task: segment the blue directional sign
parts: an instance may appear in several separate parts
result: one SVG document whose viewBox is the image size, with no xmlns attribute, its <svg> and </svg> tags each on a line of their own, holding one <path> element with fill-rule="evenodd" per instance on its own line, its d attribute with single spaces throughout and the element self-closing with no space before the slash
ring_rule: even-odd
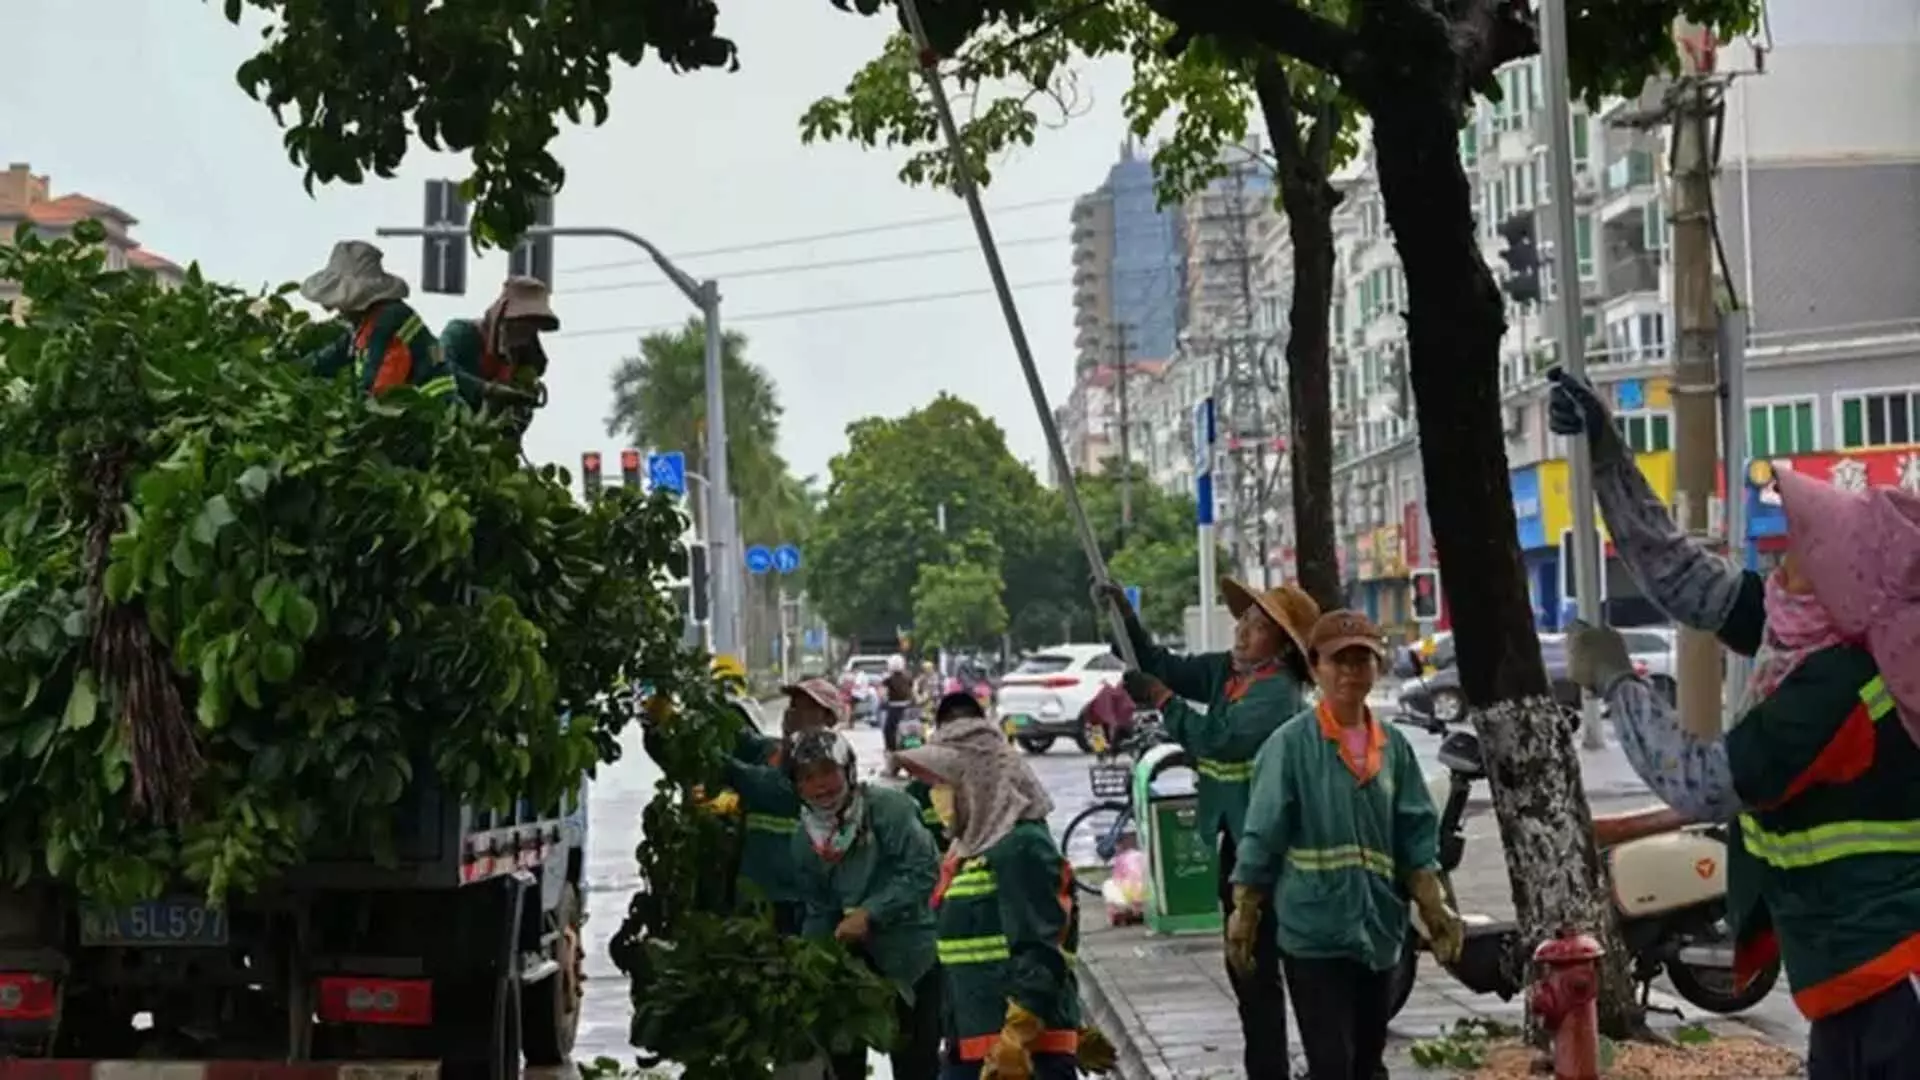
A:
<svg viewBox="0 0 1920 1080">
<path fill-rule="evenodd" d="M 795 573 L 801 567 L 801 555 L 799 549 L 793 544 L 782 544 L 774 549 L 772 556 L 774 569 L 782 575 Z"/>
<path fill-rule="evenodd" d="M 687 489 L 687 471 L 685 454 L 679 451 L 650 453 L 647 458 L 647 469 L 650 485 L 656 489 L 665 489 L 678 494 L 685 494 Z"/>
<path fill-rule="evenodd" d="M 746 567 L 751 574 L 762 575 L 774 569 L 774 556 L 770 549 L 762 545 L 754 545 L 746 549 L 745 556 Z"/>
<path fill-rule="evenodd" d="M 818 627 L 812 627 L 805 630 L 803 634 L 803 647 L 813 651 L 824 650 L 826 643 L 824 630 Z"/>
<path fill-rule="evenodd" d="M 1193 415 L 1193 443 L 1197 524 L 1204 527 L 1213 525 L 1215 516 L 1213 485 L 1211 471 L 1217 435 L 1215 410 L 1212 398 L 1205 398 L 1196 404 Z"/>
<path fill-rule="evenodd" d="M 1126 598 L 1131 608 L 1137 612 L 1140 610 L 1141 602 L 1141 590 L 1139 586 L 1130 585 L 1125 587 L 1125 592 Z"/>
</svg>

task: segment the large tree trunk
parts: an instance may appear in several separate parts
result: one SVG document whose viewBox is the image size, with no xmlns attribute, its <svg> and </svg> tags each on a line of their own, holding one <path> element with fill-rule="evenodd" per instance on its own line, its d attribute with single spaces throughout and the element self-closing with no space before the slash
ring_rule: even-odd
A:
<svg viewBox="0 0 1920 1080">
<path fill-rule="evenodd" d="M 1256 69 L 1255 88 L 1277 161 L 1276 174 L 1292 246 L 1293 282 L 1286 349 L 1290 469 L 1296 575 L 1301 586 L 1327 611 L 1346 606 L 1338 566 L 1331 487 L 1332 442 L 1330 352 L 1330 315 L 1336 258 L 1331 218 L 1342 197 L 1329 181 L 1331 147 L 1340 119 L 1330 98 L 1320 104 L 1305 133 L 1285 72 L 1271 60 Z"/>
<path fill-rule="evenodd" d="M 1501 295 L 1479 249 L 1467 180 L 1458 156 L 1452 75 L 1424 78 L 1416 67 L 1401 84 L 1370 95 L 1377 168 L 1385 209 L 1407 281 L 1410 372 L 1435 546 L 1451 605 L 1461 681 L 1481 740 L 1525 951 L 1567 925 L 1598 934 L 1609 944 L 1610 962 L 1602 998 L 1603 1026 L 1623 1034 L 1639 1022 L 1598 854 L 1570 724 L 1555 703 L 1541 658 L 1517 537 L 1500 415 L 1498 348 L 1505 327 Z"/>
</svg>

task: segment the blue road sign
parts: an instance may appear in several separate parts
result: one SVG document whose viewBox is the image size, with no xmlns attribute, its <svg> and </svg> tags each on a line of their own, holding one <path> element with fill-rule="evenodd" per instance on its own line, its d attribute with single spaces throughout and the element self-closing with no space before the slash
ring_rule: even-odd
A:
<svg viewBox="0 0 1920 1080">
<path fill-rule="evenodd" d="M 1201 526 L 1212 526 L 1215 522 L 1215 509 L 1213 493 L 1213 477 L 1208 473 L 1201 473 L 1196 477 L 1195 486 L 1197 524 Z"/>
<path fill-rule="evenodd" d="M 801 555 L 799 549 L 793 544 L 782 544 L 774 549 L 772 556 L 774 569 L 782 575 L 795 573 L 801 567 Z"/>
<path fill-rule="evenodd" d="M 767 547 L 760 545 L 755 545 L 746 549 L 745 556 L 746 567 L 751 574 L 762 575 L 771 571 L 774 566 L 774 555 Z"/>
<path fill-rule="evenodd" d="M 803 647 L 809 650 L 823 650 L 825 646 L 825 631 L 817 627 L 807 628 L 803 633 Z"/>
<path fill-rule="evenodd" d="M 647 472 L 651 487 L 658 489 L 663 488 L 678 494 L 685 494 L 687 489 L 685 453 L 678 451 L 662 453 L 650 453 L 647 458 Z"/>
<path fill-rule="evenodd" d="M 1141 603 L 1141 590 L 1139 586 L 1130 585 L 1125 587 L 1125 593 L 1127 601 L 1134 611 L 1139 612 Z"/>
</svg>

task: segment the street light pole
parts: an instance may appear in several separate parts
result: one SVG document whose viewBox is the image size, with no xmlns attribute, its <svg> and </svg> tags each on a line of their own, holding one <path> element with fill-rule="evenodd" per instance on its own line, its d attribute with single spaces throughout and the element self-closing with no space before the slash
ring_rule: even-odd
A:
<svg viewBox="0 0 1920 1080">
<path fill-rule="evenodd" d="M 1546 101 L 1550 178 L 1556 237 L 1554 249 L 1556 330 L 1560 363 L 1571 376 L 1585 377 L 1582 331 L 1582 294 L 1576 237 L 1577 227 L 1572 151 L 1566 0 L 1543 0 L 1540 17 L 1542 72 Z M 1586 439 L 1569 440 L 1572 514 L 1571 551 L 1561 554 L 1573 557 L 1579 617 L 1590 625 L 1601 625 L 1601 551 L 1595 520 L 1591 456 Z M 1606 745 L 1596 698 L 1584 694 L 1582 726 L 1584 746 L 1598 750 Z"/>
<path fill-rule="evenodd" d="M 721 359 L 720 291 L 716 280 L 698 281 L 684 272 L 647 239 L 628 230 L 604 226 L 541 226 L 528 227 L 524 236 L 620 239 L 643 250 L 662 273 L 704 316 L 705 350 L 705 397 L 708 421 L 707 460 L 711 592 L 710 599 L 713 652 L 718 656 L 738 656 L 739 589 L 735 586 L 742 555 L 735 540 L 733 504 L 727 465 L 725 417 Z M 419 227 L 378 227 L 376 234 L 382 237 L 468 237 L 467 225 Z"/>
</svg>

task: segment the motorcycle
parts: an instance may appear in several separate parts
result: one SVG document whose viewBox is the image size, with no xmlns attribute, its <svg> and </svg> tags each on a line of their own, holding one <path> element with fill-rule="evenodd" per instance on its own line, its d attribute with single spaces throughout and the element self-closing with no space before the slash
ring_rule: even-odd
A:
<svg viewBox="0 0 1920 1080">
<path fill-rule="evenodd" d="M 1742 989 L 1733 978 L 1733 943 L 1725 916 L 1726 831 L 1720 826 L 1687 825 L 1674 810 L 1663 808 L 1594 819 L 1595 833 L 1606 867 L 1621 936 L 1632 957 L 1632 973 L 1645 1003 L 1653 980 L 1664 973 L 1680 996 L 1697 1007 L 1720 1015 L 1737 1013 L 1753 1007 L 1770 993 L 1781 972 L 1777 958 Z M 1435 805 L 1441 807 L 1439 862 L 1451 895 L 1451 875 L 1460 865 L 1466 844 L 1462 824 L 1473 784 L 1486 776 L 1478 735 L 1431 722 L 1424 726 L 1445 737 L 1437 755 L 1446 772 L 1428 782 Z M 1446 968 L 1467 989 L 1509 1000 L 1523 988 L 1506 962 L 1517 945 L 1517 926 L 1480 914 L 1461 912 L 1464 942 L 1460 960 Z M 1396 1015 L 1410 996 L 1426 937 L 1416 912 L 1395 976 L 1393 1010 Z"/>
</svg>

